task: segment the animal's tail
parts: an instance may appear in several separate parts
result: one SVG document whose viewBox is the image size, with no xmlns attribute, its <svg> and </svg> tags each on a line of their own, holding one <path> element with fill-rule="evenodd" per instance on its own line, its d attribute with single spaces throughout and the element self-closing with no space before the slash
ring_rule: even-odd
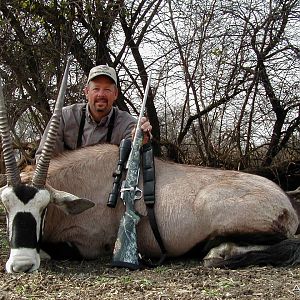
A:
<svg viewBox="0 0 300 300">
<path fill-rule="evenodd" d="M 276 244 L 272 245 L 264 250 L 260 251 L 252 251 L 242 254 L 237 255 L 219 262 L 214 263 L 212 267 L 217 267 L 233 269 L 246 267 L 255 265 L 258 266 L 272 265 L 273 266 L 291 266 L 300 264 L 300 240 L 296 239 L 286 239 Z"/>
</svg>

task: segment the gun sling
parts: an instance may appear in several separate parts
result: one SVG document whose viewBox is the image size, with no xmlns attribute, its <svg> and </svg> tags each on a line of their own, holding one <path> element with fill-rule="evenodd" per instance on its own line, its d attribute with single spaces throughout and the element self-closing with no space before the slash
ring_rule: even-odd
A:
<svg viewBox="0 0 300 300">
<path fill-rule="evenodd" d="M 148 215 L 149 222 L 154 235 L 162 253 L 160 260 L 156 263 L 150 263 L 147 261 L 142 261 L 147 265 L 153 267 L 157 266 L 162 264 L 165 259 L 166 259 L 167 253 L 157 225 L 154 208 L 155 202 L 155 166 L 154 162 L 153 149 L 151 143 L 148 143 L 142 146 L 142 169 L 143 173 L 144 189 L 143 193 Z"/>
</svg>

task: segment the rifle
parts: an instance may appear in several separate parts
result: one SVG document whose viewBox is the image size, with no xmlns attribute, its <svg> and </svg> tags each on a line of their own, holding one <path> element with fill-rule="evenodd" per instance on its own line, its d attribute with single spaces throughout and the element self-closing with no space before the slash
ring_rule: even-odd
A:
<svg viewBox="0 0 300 300">
<path fill-rule="evenodd" d="M 123 201 L 125 206 L 125 211 L 120 222 L 120 224 L 113 254 L 112 266 L 121 267 L 126 267 L 130 269 L 139 269 L 139 258 L 137 249 L 136 226 L 140 220 L 140 216 L 134 207 L 135 201 L 142 197 L 142 192 L 138 187 L 140 167 L 140 152 L 143 142 L 143 133 L 140 127 L 141 125 L 141 119 L 144 115 L 145 107 L 151 80 L 151 71 L 149 75 L 139 116 L 131 149 L 127 163 L 127 172 L 126 177 L 122 184 L 120 197 Z"/>
</svg>

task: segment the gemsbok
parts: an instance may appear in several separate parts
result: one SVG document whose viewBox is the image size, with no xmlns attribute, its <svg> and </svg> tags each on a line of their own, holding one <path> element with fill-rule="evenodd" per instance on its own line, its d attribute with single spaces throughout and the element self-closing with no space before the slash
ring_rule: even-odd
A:
<svg viewBox="0 0 300 300">
<path fill-rule="evenodd" d="M 118 160 L 119 151 L 116 145 L 101 144 L 63 153 L 55 158 L 51 157 L 62 106 L 66 81 L 65 76 L 54 113 L 56 117 L 51 125 L 43 153 L 33 174 L 20 174 L 13 153 L 2 90 L 0 94 L 0 126 L 7 178 L 7 185 L 1 188 L 0 196 L 6 212 L 8 236 L 10 245 L 10 255 L 6 265 L 6 272 L 30 272 L 38 269 L 40 265 L 40 249 L 44 250 L 53 258 L 95 259 L 100 256 L 112 254 L 121 217 L 124 212 L 124 206 L 121 200 L 114 209 L 106 205 L 113 181 L 112 175 Z M 299 223 L 298 216 L 286 194 L 276 184 L 262 177 L 235 171 L 230 171 L 177 164 L 155 159 L 156 177 L 156 199 L 155 210 L 157 223 L 169 257 L 180 256 L 194 249 L 208 266 L 230 267 L 234 268 L 252 265 L 270 264 L 276 266 L 297 264 L 300 259 L 300 241 L 294 238 Z M 145 204 L 142 199 L 136 202 L 136 210 L 143 216 L 137 227 L 138 250 L 143 256 L 151 258 L 159 257 L 161 253 L 148 221 Z"/>
</svg>

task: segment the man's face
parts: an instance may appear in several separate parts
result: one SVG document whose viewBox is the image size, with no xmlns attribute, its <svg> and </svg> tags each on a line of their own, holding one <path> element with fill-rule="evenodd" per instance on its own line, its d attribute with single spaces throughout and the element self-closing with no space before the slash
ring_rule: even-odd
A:
<svg viewBox="0 0 300 300">
<path fill-rule="evenodd" d="M 99 76 L 94 79 L 86 86 L 84 91 L 89 104 L 90 112 L 95 120 L 95 121 L 99 121 L 105 116 L 109 113 L 114 103 L 118 96 L 118 90 L 116 86 L 111 79 L 105 76 Z"/>
</svg>

